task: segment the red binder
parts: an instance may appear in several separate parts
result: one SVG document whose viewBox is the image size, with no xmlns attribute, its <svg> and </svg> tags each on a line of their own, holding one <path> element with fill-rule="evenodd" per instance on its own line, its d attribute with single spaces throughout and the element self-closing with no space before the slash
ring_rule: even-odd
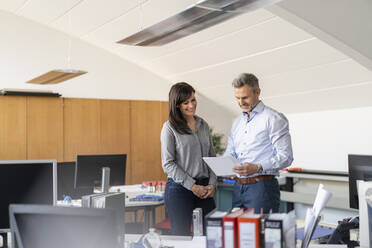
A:
<svg viewBox="0 0 372 248">
<path fill-rule="evenodd" d="M 223 248 L 238 248 L 238 233 L 237 228 L 238 224 L 237 217 L 241 215 L 244 211 L 243 209 L 239 209 L 223 217 Z"/>
<path fill-rule="evenodd" d="M 248 210 L 238 217 L 238 248 L 260 248 L 261 242 L 260 238 L 261 236 L 261 214 L 254 214 L 254 210 L 252 209 L 248 209 Z"/>
</svg>

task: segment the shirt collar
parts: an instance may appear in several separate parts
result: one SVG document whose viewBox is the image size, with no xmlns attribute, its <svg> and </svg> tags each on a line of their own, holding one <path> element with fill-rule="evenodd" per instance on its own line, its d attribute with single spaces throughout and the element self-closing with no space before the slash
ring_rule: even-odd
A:
<svg viewBox="0 0 372 248">
<path fill-rule="evenodd" d="M 194 115 L 196 123 L 196 130 L 199 130 L 200 124 L 201 126 L 202 119 L 196 115 Z"/>
<path fill-rule="evenodd" d="M 257 113 L 259 113 L 263 111 L 265 106 L 263 102 L 260 99 L 260 101 L 254 108 L 251 112 L 251 116 Z M 248 117 L 248 114 L 245 112 L 243 112 L 243 115 L 246 117 Z"/>
</svg>

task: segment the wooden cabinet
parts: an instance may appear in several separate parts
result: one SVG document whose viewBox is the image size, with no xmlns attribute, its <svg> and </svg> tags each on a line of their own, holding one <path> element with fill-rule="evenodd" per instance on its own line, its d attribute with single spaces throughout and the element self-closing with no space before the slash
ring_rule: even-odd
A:
<svg viewBox="0 0 372 248">
<path fill-rule="evenodd" d="M 150 180 L 165 180 L 166 176 L 161 168 L 160 134 L 163 123 L 168 119 L 168 103 L 157 101 L 138 101 L 93 99 L 59 98 L 20 96 L 0 96 L 0 160 L 15 159 L 56 159 L 60 161 L 76 161 L 76 154 L 127 154 L 126 184 L 132 184 Z"/>
<path fill-rule="evenodd" d="M 100 130 L 100 103 L 98 99 L 80 99 L 64 98 L 64 119 L 63 123 L 64 129 L 64 161 L 75 161 L 77 154 L 99 154 Z"/>
<path fill-rule="evenodd" d="M 131 101 L 131 145 L 132 183 L 140 183 L 147 180 L 158 180 L 166 178 L 161 166 L 160 143 L 160 133 L 162 124 L 161 123 L 163 119 L 162 108 L 161 102 L 157 101 Z"/>
<path fill-rule="evenodd" d="M 10 96 L 0 96 L 0 160 L 6 160 L 25 159 L 27 158 L 26 141 L 26 97 Z"/>
<path fill-rule="evenodd" d="M 27 97 L 27 120 L 26 118 L 27 126 L 27 159 L 57 159 L 57 161 L 63 161 L 63 98 L 41 97 Z"/>
<path fill-rule="evenodd" d="M 127 154 L 126 183 L 127 185 L 131 181 L 130 174 L 130 159 L 131 155 L 130 150 L 130 102 L 125 100 L 100 100 L 100 132 L 99 153 L 104 154 Z"/>
</svg>

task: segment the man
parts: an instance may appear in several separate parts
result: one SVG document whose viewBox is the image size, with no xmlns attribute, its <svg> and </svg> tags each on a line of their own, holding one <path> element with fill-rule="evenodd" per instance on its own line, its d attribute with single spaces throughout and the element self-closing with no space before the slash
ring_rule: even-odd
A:
<svg viewBox="0 0 372 248">
<path fill-rule="evenodd" d="M 278 183 L 275 177 L 278 173 L 280 169 L 290 166 L 293 160 L 291 141 L 289 130 L 288 121 L 284 115 L 265 105 L 259 98 L 261 92 L 257 78 L 254 74 L 243 73 L 237 78 L 233 80 L 234 93 L 239 106 L 243 112 L 234 122 L 228 140 L 228 145 L 224 156 L 230 155 L 238 159 L 241 165 L 233 168 L 234 172 L 237 173 L 236 182 L 234 186 L 233 207 L 254 208 L 256 213 L 260 212 L 262 208 L 264 213 L 279 211 L 280 197 L 280 191 Z"/>
</svg>

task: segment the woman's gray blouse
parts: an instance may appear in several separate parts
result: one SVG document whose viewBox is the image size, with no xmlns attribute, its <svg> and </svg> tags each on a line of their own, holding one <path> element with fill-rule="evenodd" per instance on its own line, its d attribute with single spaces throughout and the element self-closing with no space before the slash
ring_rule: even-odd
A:
<svg viewBox="0 0 372 248">
<path fill-rule="evenodd" d="M 180 184 L 190 190 L 195 182 L 195 179 L 205 178 L 209 178 L 209 184 L 216 185 L 217 180 L 216 176 L 202 159 L 202 157 L 212 157 L 216 156 L 212 143 L 209 131 L 209 125 L 201 118 L 195 115 L 196 123 L 196 133 L 192 132 L 192 134 L 180 134 L 172 127 L 169 121 L 164 123 L 161 133 L 161 146 L 162 166 L 165 173 L 168 174 L 168 178 L 172 178 L 175 182 Z"/>
</svg>

